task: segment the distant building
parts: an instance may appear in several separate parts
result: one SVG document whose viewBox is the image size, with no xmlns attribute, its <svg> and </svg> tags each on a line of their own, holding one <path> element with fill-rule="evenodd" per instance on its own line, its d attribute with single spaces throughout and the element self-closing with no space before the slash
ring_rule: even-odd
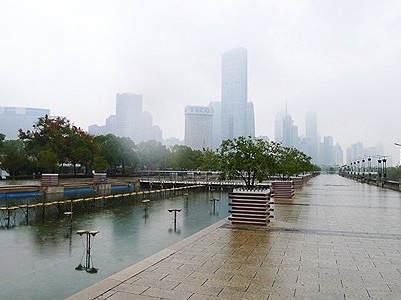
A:
<svg viewBox="0 0 401 300">
<path fill-rule="evenodd" d="M 318 161 L 318 150 L 319 140 L 317 126 L 317 120 L 316 113 L 312 112 L 308 112 L 306 115 L 306 144 L 305 153 L 311 157 L 312 158 L 312 162 L 316 164 Z"/>
<path fill-rule="evenodd" d="M 336 143 L 335 147 L 334 145 L 335 159 L 335 165 L 338 166 L 342 166 L 344 164 L 344 160 L 343 155 L 344 157 L 343 151 L 339 143 Z"/>
<path fill-rule="evenodd" d="M 129 137 L 136 143 L 144 141 L 154 140 L 158 142 L 163 142 L 161 127 L 153 125 L 153 116 L 147 111 L 142 111 L 142 94 L 126 93 L 122 93 L 116 96 L 116 115 L 110 115 L 106 120 L 106 125 L 100 126 L 95 124 L 89 126 L 88 131 L 90 134 L 97 135 L 113 134 L 122 137 Z"/>
<path fill-rule="evenodd" d="M 255 137 L 255 126 L 254 111 L 254 107 L 252 102 L 247 102 L 246 119 L 246 136 Z"/>
<path fill-rule="evenodd" d="M 37 122 L 40 117 L 44 117 L 46 115 L 50 115 L 50 110 L 48 109 L 35 108 L 21 107 L 0 107 L 0 133 L 3 133 L 8 140 L 18 139 L 18 130 L 21 129 L 24 131 L 28 130 L 32 130 L 33 125 Z"/>
<path fill-rule="evenodd" d="M 336 165 L 336 159 L 335 150 L 333 142 L 333 137 L 329 136 L 324 136 L 323 138 L 323 142 L 321 145 L 320 149 L 321 153 L 320 158 L 321 156 L 321 165 L 328 166 L 332 166 Z"/>
<path fill-rule="evenodd" d="M 254 138 L 254 125 L 253 106 L 248 105 L 247 98 L 247 49 L 240 47 L 225 52 L 222 56 L 222 82 L 221 117 L 221 139 L 232 139 L 241 136 L 246 136 L 250 135 Z"/>
<path fill-rule="evenodd" d="M 104 125 L 100 125 L 94 124 L 89 126 L 88 129 L 88 133 L 94 135 L 103 135 L 112 134 L 116 135 L 116 116 L 114 115 L 110 115 L 106 120 L 106 124 Z"/>
<path fill-rule="evenodd" d="M 210 149 L 212 148 L 212 129 L 213 111 L 212 107 L 208 106 L 185 106 L 185 145 L 192 148 L 197 150 Z"/>
<path fill-rule="evenodd" d="M 167 146 L 172 147 L 176 145 L 184 145 L 184 142 L 181 140 L 175 137 L 171 137 L 166 139 L 163 141 L 163 144 Z"/>
<path fill-rule="evenodd" d="M 142 114 L 142 137 L 141 141 L 148 141 L 153 140 L 157 142 L 162 142 L 162 131 L 159 126 L 153 125 L 153 117 L 149 112 L 145 111 Z"/>
<path fill-rule="evenodd" d="M 159 126 L 153 125 L 153 116 L 148 111 L 144 111 L 142 114 L 142 136 L 141 141 L 148 141 L 153 140 L 158 142 L 162 142 L 162 131 Z"/>
<path fill-rule="evenodd" d="M 209 105 L 212 109 L 213 110 L 212 123 L 212 149 L 215 150 L 219 148 L 221 144 L 222 140 L 221 133 L 221 102 L 219 101 L 212 101 Z"/>
<path fill-rule="evenodd" d="M 116 135 L 122 137 L 129 137 L 136 143 L 140 142 L 142 137 L 142 95 L 133 93 L 117 93 L 116 100 Z"/>
<path fill-rule="evenodd" d="M 275 127 L 275 141 L 283 144 L 282 146 L 299 148 L 298 127 L 294 125 L 293 121 L 291 117 L 288 113 L 281 113 L 276 116 Z"/>
<path fill-rule="evenodd" d="M 365 148 L 362 142 L 357 142 L 348 147 L 346 151 L 347 156 L 346 163 L 350 164 L 359 160 L 366 159 L 370 157 L 373 165 L 374 161 L 377 165 L 377 160 L 383 157 L 384 153 L 383 145 L 380 143 L 373 147 Z M 387 164 L 390 165 L 390 163 Z"/>
</svg>

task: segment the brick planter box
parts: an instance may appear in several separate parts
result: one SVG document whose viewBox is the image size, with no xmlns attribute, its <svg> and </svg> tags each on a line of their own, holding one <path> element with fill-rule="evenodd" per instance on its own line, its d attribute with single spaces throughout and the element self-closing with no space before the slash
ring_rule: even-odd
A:
<svg viewBox="0 0 401 300">
<path fill-rule="evenodd" d="M 274 181 L 272 184 L 272 185 L 274 189 L 274 197 L 275 199 L 282 198 L 290 198 L 294 197 L 295 194 L 294 183 L 292 180 L 287 180 L 289 181 Z"/>
<path fill-rule="evenodd" d="M 270 201 L 270 190 L 242 190 L 236 189 L 229 195 L 230 201 L 229 205 L 231 206 L 230 212 L 231 214 L 229 218 L 232 224 L 260 225 L 267 225 L 271 216 L 270 213 L 272 210 L 270 206 L 274 202 Z"/>
</svg>

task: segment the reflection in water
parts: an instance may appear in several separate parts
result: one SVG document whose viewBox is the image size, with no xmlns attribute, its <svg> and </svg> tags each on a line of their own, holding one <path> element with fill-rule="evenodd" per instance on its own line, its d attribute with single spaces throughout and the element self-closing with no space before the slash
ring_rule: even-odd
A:
<svg viewBox="0 0 401 300">
<path fill-rule="evenodd" d="M 149 256 L 214 223 L 228 215 L 228 195 L 223 193 L 217 196 L 215 191 L 214 196 L 221 199 L 216 205 L 216 214 L 211 214 L 210 193 L 199 193 L 161 200 L 151 200 L 147 205 L 146 212 L 144 205 L 141 200 L 124 201 L 117 207 L 91 208 L 89 213 L 84 214 L 74 210 L 74 216 L 60 214 L 60 219 L 48 219 L 25 226 L 17 226 L 7 230 L 0 230 L 0 264 L 2 272 L 0 272 L 0 299 L 63 299 Z M 101 231 L 91 243 L 91 257 L 89 269 L 94 266 L 99 269 L 97 273 L 89 275 L 85 272 L 74 271 L 80 261 L 85 245 L 79 235 L 75 234 L 78 230 Z M 177 215 L 175 232 L 172 215 L 167 210 L 172 208 L 182 209 Z M 85 253 L 81 266 L 86 265 Z"/>
</svg>

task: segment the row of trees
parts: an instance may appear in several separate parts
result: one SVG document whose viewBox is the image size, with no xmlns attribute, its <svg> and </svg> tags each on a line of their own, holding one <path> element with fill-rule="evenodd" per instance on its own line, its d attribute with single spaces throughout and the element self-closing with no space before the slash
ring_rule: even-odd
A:
<svg viewBox="0 0 401 300">
<path fill-rule="evenodd" d="M 285 179 L 293 175 L 314 170 L 316 168 L 309 162 L 311 158 L 294 148 L 289 148 L 273 142 L 243 137 L 237 139 L 224 141 L 218 150 L 197 151 L 182 145 L 176 145 L 171 148 L 154 141 L 143 142 L 136 144 L 129 138 L 115 136 L 111 134 L 106 135 L 92 136 L 72 124 L 65 118 L 53 118 L 46 116 L 39 119 L 32 129 L 27 131 L 19 130 L 19 140 L 4 140 L 4 135 L 0 135 L 0 158 L 1 168 L 9 172 L 12 176 L 27 174 L 49 172 L 59 172 L 63 165 L 71 165 L 76 176 L 78 166 L 83 166 L 87 175 L 93 170 L 100 172 L 107 172 L 112 175 L 119 173 L 129 175 L 138 170 L 195 170 L 199 169 L 221 171 L 222 176 L 226 178 L 242 178 L 248 186 L 252 186 L 256 181 L 265 180 L 268 176 L 279 175 Z"/>
</svg>

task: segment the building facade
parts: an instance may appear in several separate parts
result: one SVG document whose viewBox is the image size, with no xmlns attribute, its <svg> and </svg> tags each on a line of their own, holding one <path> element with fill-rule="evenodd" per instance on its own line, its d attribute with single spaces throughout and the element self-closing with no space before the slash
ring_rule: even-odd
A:
<svg viewBox="0 0 401 300">
<path fill-rule="evenodd" d="M 312 112 L 308 112 L 305 117 L 306 123 L 306 154 L 310 156 L 312 158 L 312 162 L 316 164 L 318 163 L 318 148 L 319 142 L 317 126 L 317 118 L 316 113 Z"/>
<path fill-rule="evenodd" d="M 215 150 L 219 148 L 221 144 L 222 140 L 221 133 L 221 102 L 219 101 L 212 101 L 209 105 L 212 109 L 213 110 L 212 123 L 212 149 Z"/>
<path fill-rule="evenodd" d="M 222 140 L 236 138 L 240 136 L 246 136 L 250 135 L 254 138 L 254 117 L 246 114 L 253 113 L 253 106 L 248 106 L 247 101 L 247 49 L 240 47 L 225 52 L 222 56 L 222 73 L 221 126 L 221 136 Z"/>
<path fill-rule="evenodd" d="M 212 132 L 213 110 L 211 106 L 185 106 L 185 145 L 195 150 L 212 149 Z"/>
<path fill-rule="evenodd" d="M 117 93 L 116 98 L 116 135 L 122 137 L 129 137 L 136 143 L 140 142 L 142 138 L 142 95 L 133 93 Z"/>
<path fill-rule="evenodd" d="M 28 130 L 32 130 L 33 125 L 37 122 L 40 117 L 44 117 L 46 115 L 50 115 L 50 110 L 48 109 L 35 108 L 21 107 L 0 107 L 0 133 L 3 133 L 8 140 L 18 139 L 18 130 L 21 129 L 24 131 Z"/>
</svg>

